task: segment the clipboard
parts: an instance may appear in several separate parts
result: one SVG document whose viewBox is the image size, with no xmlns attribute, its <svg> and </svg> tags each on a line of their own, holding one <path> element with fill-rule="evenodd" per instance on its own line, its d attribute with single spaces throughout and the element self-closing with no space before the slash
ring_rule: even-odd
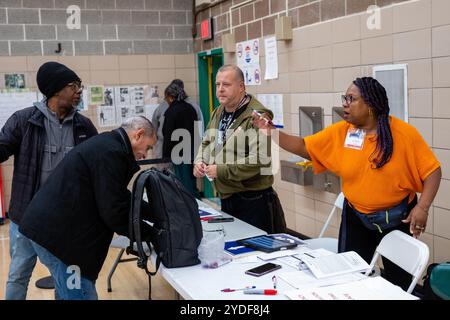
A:
<svg viewBox="0 0 450 320">
<path fill-rule="evenodd" d="M 264 235 L 260 236 L 243 239 L 237 241 L 238 243 L 257 250 L 268 253 L 277 251 L 290 249 L 296 247 L 298 244 L 289 242 L 273 238 L 269 235 Z"/>
</svg>

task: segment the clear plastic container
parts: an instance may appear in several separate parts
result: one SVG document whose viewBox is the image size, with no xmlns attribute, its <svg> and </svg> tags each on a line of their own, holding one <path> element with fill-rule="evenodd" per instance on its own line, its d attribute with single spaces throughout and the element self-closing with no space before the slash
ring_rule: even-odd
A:
<svg viewBox="0 0 450 320">
<path fill-rule="evenodd" d="M 203 237 L 201 242 L 198 248 L 198 252 L 199 258 L 203 267 L 208 268 L 216 268 L 226 263 L 230 262 L 233 259 L 227 255 L 224 251 L 225 241 L 225 233 L 222 226 L 222 228 L 217 228 L 213 230 L 203 230 Z"/>
</svg>

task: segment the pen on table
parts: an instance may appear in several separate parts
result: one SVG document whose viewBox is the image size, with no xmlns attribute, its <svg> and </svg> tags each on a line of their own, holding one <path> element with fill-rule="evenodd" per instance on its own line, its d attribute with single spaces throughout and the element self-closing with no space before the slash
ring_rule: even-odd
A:
<svg viewBox="0 0 450 320">
<path fill-rule="evenodd" d="M 275 274 L 272 278 L 273 286 L 274 289 L 277 289 L 277 278 Z"/>
<path fill-rule="evenodd" d="M 273 289 L 253 289 L 251 290 L 244 290 L 243 294 L 250 294 L 267 295 L 275 295 L 277 294 L 277 290 Z"/>
<path fill-rule="evenodd" d="M 230 288 L 222 289 L 221 292 L 230 292 L 241 291 L 245 290 L 252 289 L 256 288 L 256 286 L 246 286 L 248 287 L 235 289 Z"/>
</svg>

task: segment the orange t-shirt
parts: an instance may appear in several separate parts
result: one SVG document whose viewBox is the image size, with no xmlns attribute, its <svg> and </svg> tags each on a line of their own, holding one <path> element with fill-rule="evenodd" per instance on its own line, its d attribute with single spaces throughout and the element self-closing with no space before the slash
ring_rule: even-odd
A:
<svg viewBox="0 0 450 320">
<path fill-rule="evenodd" d="M 391 159 L 381 169 L 372 169 L 373 164 L 369 160 L 376 147 L 376 134 L 366 135 L 362 150 L 351 149 L 344 146 L 348 128 L 355 127 L 346 121 L 334 124 L 311 136 L 304 138 L 307 150 L 313 162 L 314 173 L 319 173 L 328 170 L 341 177 L 343 193 L 356 210 L 364 213 L 368 213 L 393 207 L 398 204 L 409 194 L 409 202 L 413 199 L 416 192 L 422 192 L 424 180 L 433 172 L 441 166 L 429 147 L 415 128 L 397 118 L 390 116 L 390 123 L 393 140 L 393 151 Z"/>
</svg>

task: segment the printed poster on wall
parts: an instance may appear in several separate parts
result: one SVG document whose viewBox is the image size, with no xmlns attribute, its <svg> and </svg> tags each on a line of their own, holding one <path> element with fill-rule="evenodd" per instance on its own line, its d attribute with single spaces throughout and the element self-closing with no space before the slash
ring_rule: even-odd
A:
<svg viewBox="0 0 450 320">
<path fill-rule="evenodd" d="M 102 105 L 97 107 L 97 122 L 99 126 L 100 127 L 104 127 L 115 126 L 116 124 L 115 114 L 115 110 L 114 106 L 108 106 Z"/>
<path fill-rule="evenodd" d="M 89 99 L 88 92 L 87 90 L 83 90 L 81 97 L 81 99 L 77 107 L 77 110 L 82 111 L 87 111 L 88 109 L 89 103 Z"/>
<path fill-rule="evenodd" d="M 274 115 L 273 122 L 275 126 L 279 128 L 283 128 L 284 126 L 283 107 L 283 95 L 281 94 L 257 94 L 257 98 L 264 106 L 272 111 Z"/>
<path fill-rule="evenodd" d="M 115 102 L 116 106 L 126 106 L 130 104 L 130 88 L 127 86 L 123 86 L 125 87 L 115 87 Z"/>
<path fill-rule="evenodd" d="M 264 80 L 274 79 L 278 79 L 278 61 L 277 46 L 277 42 L 275 37 L 270 37 L 265 39 L 265 57 L 266 67 Z"/>
<path fill-rule="evenodd" d="M 35 101 L 36 103 L 37 97 L 37 92 L 9 92 L 7 93 L 0 93 L 0 128 L 4 126 L 9 117 L 15 112 L 22 109 L 32 106 Z"/>
<path fill-rule="evenodd" d="M 242 70 L 244 74 L 245 81 L 245 85 L 261 85 L 261 70 L 259 62 L 259 53 L 260 49 L 259 44 L 259 39 L 255 39 L 247 41 L 236 43 L 236 50 L 237 64 Z"/>
<path fill-rule="evenodd" d="M 99 105 L 103 104 L 104 100 L 103 93 L 103 86 L 90 86 L 89 89 L 90 104 L 95 105 Z"/>
</svg>

